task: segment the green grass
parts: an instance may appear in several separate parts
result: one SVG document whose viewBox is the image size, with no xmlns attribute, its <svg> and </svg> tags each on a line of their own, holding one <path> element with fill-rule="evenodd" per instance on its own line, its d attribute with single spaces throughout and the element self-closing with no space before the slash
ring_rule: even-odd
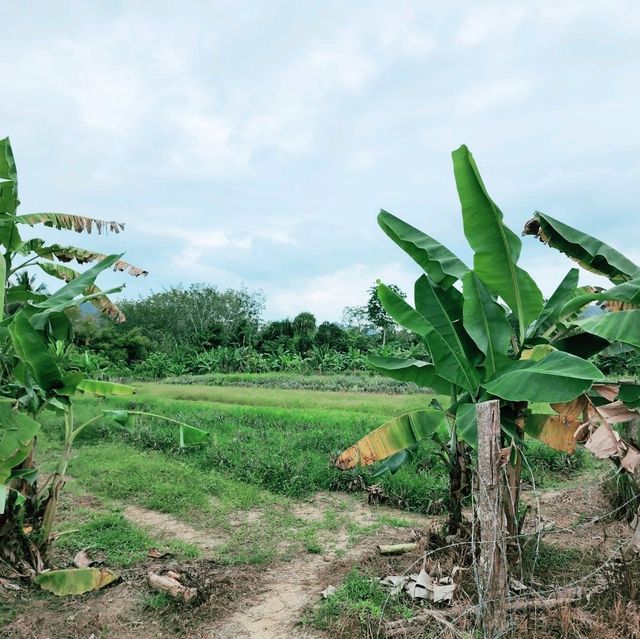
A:
<svg viewBox="0 0 640 639">
<path fill-rule="evenodd" d="M 132 434 L 106 418 L 87 431 L 76 441 L 88 459 L 84 463 L 80 455 L 70 471 L 76 474 L 78 465 L 85 464 L 88 472 L 100 466 L 103 456 L 94 446 L 99 443 L 124 444 L 120 452 L 114 454 L 120 472 L 131 476 L 129 487 L 109 487 L 109 476 L 91 478 L 91 489 L 121 495 L 118 491 L 139 492 L 146 507 L 162 510 L 169 501 L 175 514 L 188 516 L 191 509 L 207 510 L 205 494 L 216 495 L 224 489 L 222 479 L 235 480 L 233 491 L 241 499 L 243 494 L 259 487 L 279 495 L 294 498 L 308 497 L 320 490 L 345 489 L 361 474 L 367 481 L 381 484 L 391 504 L 416 512 L 433 514 L 445 511 L 448 481 L 446 473 L 435 454 L 435 443 L 423 442 L 412 459 L 395 474 L 372 479 L 368 468 L 344 473 L 335 469 L 332 462 L 339 453 L 379 425 L 399 414 L 426 405 L 429 395 L 399 396 L 270 389 L 262 388 L 175 386 L 164 384 L 143 384 L 137 397 L 102 400 L 83 399 L 77 402 L 76 416 L 78 423 L 105 408 L 134 408 L 171 416 L 209 431 L 212 435 L 204 445 L 186 450 L 179 450 L 175 427 L 153 418 L 144 418 Z M 528 456 L 541 487 L 559 476 L 564 477 L 577 473 L 584 466 L 586 456 L 579 454 L 572 459 L 532 442 Z M 147 458 L 144 467 L 138 467 L 139 457 L 124 454 L 124 448 L 143 452 L 162 451 L 172 460 L 170 465 Z M 172 480 L 177 474 L 188 478 L 187 488 L 179 488 Z M 46 432 L 54 434 L 55 416 L 48 416 L 45 425 Z M 175 399 L 185 391 L 194 395 L 192 399 Z M 145 498 L 150 484 L 158 484 L 159 488 Z"/>
<path fill-rule="evenodd" d="M 146 559 L 148 550 L 153 547 L 174 553 L 179 557 L 197 557 L 200 553 L 196 547 L 179 541 L 166 542 L 155 539 L 132 524 L 118 511 L 99 511 L 84 508 L 76 511 L 72 518 L 66 518 L 64 523 L 67 530 L 73 524 L 74 533 L 60 536 L 55 545 L 57 551 L 66 550 L 75 553 L 85 548 L 92 559 L 103 559 L 108 565 L 126 567 Z"/>
<path fill-rule="evenodd" d="M 348 621 L 361 625 L 367 626 L 373 623 L 377 628 L 377 623 L 384 618 L 396 619 L 401 618 L 409 618 L 414 615 L 412 608 L 403 603 L 400 596 L 389 596 L 389 592 L 378 583 L 379 576 L 368 576 L 355 567 L 347 576 L 335 594 L 317 604 L 304 618 L 303 623 L 317 629 L 336 633 L 340 633 Z"/>
</svg>

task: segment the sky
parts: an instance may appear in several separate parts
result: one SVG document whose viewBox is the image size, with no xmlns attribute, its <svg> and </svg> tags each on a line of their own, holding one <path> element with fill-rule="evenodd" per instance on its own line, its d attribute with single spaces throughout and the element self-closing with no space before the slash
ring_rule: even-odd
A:
<svg viewBox="0 0 640 639">
<path fill-rule="evenodd" d="M 517 233 L 536 208 L 599 237 L 640 262 L 640 125 L 640 5 L 637 1 L 469 2 L 290 1 L 72 2 L 5 3 L 3 7 L 1 133 L 11 138 L 19 174 L 21 212 L 63 211 L 125 222 L 125 233 L 99 237 L 57 233 L 57 241 L 125 254 L 125 259 L 150 271 L 146 279 L 108 273 L 99 283 L 103 288 L 126 282 L 125 297 L 134 298 L 174 285 L 198 282 L 265 292 L 267 320 L 311 311 L 321 320 L 339 320 L 345 306 L 365 303 L 368 289 L 378 278 L 410 291 L 421 271 L 377 226 L 376 215 L 382 207 L 432 235 L 469 262 L 449 153 L 465 142 L 473 152 L 489 191 Z M 572 264 L 566 258 L 526 236 L 521 261 L 549 295 Z M 598 281 L 586 273 L 582 283 Z"/>
</svg>

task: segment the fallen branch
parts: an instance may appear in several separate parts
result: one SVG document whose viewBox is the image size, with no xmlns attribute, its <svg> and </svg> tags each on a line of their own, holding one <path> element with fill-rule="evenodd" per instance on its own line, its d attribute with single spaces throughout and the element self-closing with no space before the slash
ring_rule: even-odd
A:
<svg viewBox="0 0 640 639">
<path fill-rule="evenodd" d="M 160 575 L 153 573 L 149 573 L 148 576 L 149 585 L 154 589 L 168 594 L 175 599 L 180 599 L 187 603 L 197 595 L 197 589 L 193 588 L 189 588 L 185 586 L 176 579 L 167 575 Z"/>
<path fill-rule="evenodd" d="M 424 632 L 424 622 L 434 619 L 446 627 L 455 634 L 461 634 L 455 628 L 450 620 L 469 614 L 476 614 L 478 609 L 477 605 L 465 606 L 459 605 L 454 607 L 439 609 L 425 609 L 410 619 L 385 622 L 384 627 L 385 637 L 389 639 L 396 637 L 408 638 Z M 535 598 L 531 599 L 517 598 L 506 603 L 506 610 L 512 612 L 533 609 L 548 609 L 576 602 L 597 592 L 597 587 L 587 592 L 580 588 L 561 590 L 555 596 L 548 598 Z"/>
<path fill-rule="evenodd" d="M 386 555 L 393 555 L 400 554 L 412 551 L 418 547 L 418 543 L 403 543 L 405 544 L 385 545 L 379 545 L 378 547 L 381 554 Z"/>
</svg>

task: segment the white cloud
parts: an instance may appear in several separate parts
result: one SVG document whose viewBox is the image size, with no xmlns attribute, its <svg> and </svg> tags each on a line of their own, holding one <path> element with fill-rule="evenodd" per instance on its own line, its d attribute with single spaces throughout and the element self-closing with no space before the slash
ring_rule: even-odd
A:
<svg viewBox="0 0 640 639">
<path fill-rule="evenodd" d="M 276 288 L 264 287 L 267 297 L 267 314 L 271 317 L 293 316 L 302 311 L 311 311 L 320 321 L 340 319 L 344 307 L 365 304 L 368 296 L 368 290 L 378 278 L 387 283 L 396 284 L 412 298 L 413 283 L 417 277 L 416 272 L 407 271 L 404 267 L 396 263 L 374 266 L 359 263 L 348 267 L 319 275 L 301 279 L 295 285 L 284 288 Z"/>
<path fill-rule="evenodd" d="M 504 37 L 520 26 L 527 14 L 527 9 L 522 4 L 499 2 L 497 3 L 482 3 L 477 7 L 465 12 L 463 20 L 454 38 L 456 43 L 465 46 L 475 46 L 493 37 Z"/>
<path fill-rule="evenodd" d="M 519 102 L 529 94 L 531 90 L 531 83 L 522 79 L 511 79 L 502 81 L 486 83 L 481 85 L 470 88 L 456 99 L 456 109 L 459 113 L 466 114 L 472 114 L 489 109 Z"/>
</svg>

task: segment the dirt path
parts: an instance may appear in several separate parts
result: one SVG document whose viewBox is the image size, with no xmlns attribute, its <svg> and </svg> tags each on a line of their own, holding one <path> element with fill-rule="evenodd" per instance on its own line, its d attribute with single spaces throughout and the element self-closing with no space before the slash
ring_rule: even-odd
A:
<svg viewBox="0 0 640 639">
<path fill-rule="evenodd" d="M 124 516 L 135 525 L 148 530 L 153 536 L 165 539 L 173 539 L 195 545 L 201 549 L 206 558 L 214 549 L 226 541 L 223 537 L 212 537 L 210 533 L 199 530 L 182 521 L 164 513 L 130 505 L 125 508 L 123 512 Z"/>
<path fill-rule="evenodd" d="M 335 532 L 331 540 L 334 557 L 336 550 L 345 553 L 338 559 L 332 559 L 330 554 L 298 556 L 290 562 L 277 564 L 265 571 L 261 584 L 263 591 L 253 602 L 234 613 L 208 635 L 208 639 L 316 639 L 326 636 L 318 632 L 302 628 L 298 624 L 305 608 L 319 599 L 321 591 L 330 585 L 338 585 L 347 571 L 369 554 L 377 552 L 376 546 L 383 540 L 387 543 L 406 540 L 411 531 L 383 526 L 374 534 L 349 547 L 349 536 L 345 527 Z M 392 514 L 397 517 L 399 512 L 388 509 L 369 507 L 361 501 L 346 496 L 320 492 L 312 501 L 302 503 L 294 508 L 294 513 L 298 516 L 312 521 L 322 519 L 326 508 L 339 508 L 344 517 L 345 525 L 351 522 L 363 525 L 372 524 L 381 514 Z M 423 528 L 432 523 L 433 519 L 411 515 L 406 518 Z"/>
</svg>

